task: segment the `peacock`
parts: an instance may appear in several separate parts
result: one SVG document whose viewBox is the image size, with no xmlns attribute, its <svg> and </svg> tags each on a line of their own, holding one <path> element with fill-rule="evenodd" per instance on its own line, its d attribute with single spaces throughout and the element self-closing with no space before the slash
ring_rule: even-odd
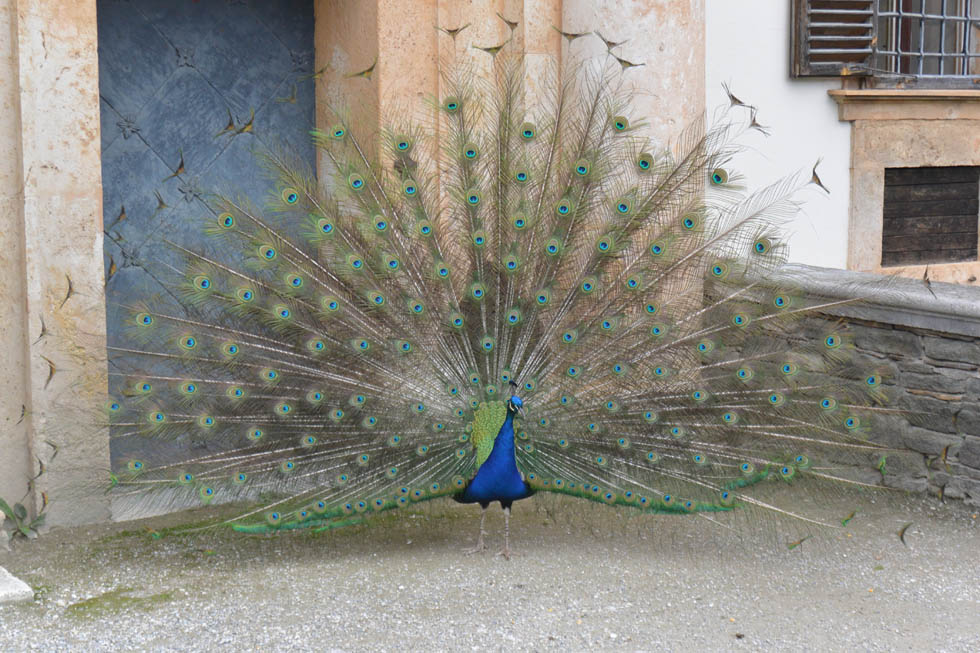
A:
<svg viewBox="0 0 980 653">
<path fill-rule="evenodd" d="M 839 463 L 875 454 L 871 419 L 885 400 L 882 374 L 855 361 L 844 324 L 802 319 L 850 301 L 808 297 L 782 265 L 787 257 L 782 225 L 799 210 L 796 194 L 809 181 L 796 174 L 749 193 L 731 166 L 741 136 L 756 125 L 755 110 L 735 101 L 717 119 L 692 125 L 670 144 L 652 142 L 630 110 L 630 68 L 612 54 L 554 70 L 529 88 L 526 61 L 507 42 L 443 67 L 444 97 L 430 99 L 417 121 L 399 114 L 376 129 L 353 109 L 333 108 L 330 127 L 312 132 L 322 166 L 319 177 L 284 150 L 270 148 L 259 155 L 276 184 L 263 207 L 234 197 L 215 197 L 196 244 L 167 242 L 172 257 L 159 267 L 167 293 L 121 307 L 126 342 L 110 346 L 113 397 L 106 406 L 115 441 L 112 490 L 152 510 L 192 503 L 239 502 L 244 507 L 225 523 L 247 533 L 334 528 L 443 496 L 482 507 L 476 551 L 486 550 L 484 522 L 489 504 L 499 502 L 505 517 L 502 555 L 510 557 L 509 520 L 512 503 L 539 493 L 558 493 L 635 511 L 700 515 L 753 509 L 807 521 L 817 521 L 756 492 L 810 478 L 817 484 L 848 480 Z"/>
</svg>

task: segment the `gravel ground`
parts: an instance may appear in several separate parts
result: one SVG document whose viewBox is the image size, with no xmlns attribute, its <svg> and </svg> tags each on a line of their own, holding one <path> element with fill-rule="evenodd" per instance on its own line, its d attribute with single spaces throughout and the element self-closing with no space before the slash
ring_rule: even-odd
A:
<svg viewBox="0 0 980 653">
<path fill-rule="evenodd" d="M 0 554 L 0 564 L 35 588 L 35 601 L 0 607 L 0 651 L 207 651 L 211 650 L 318 651 L 401 650 L 652 650 L 980 651 L 980 522 L 975 508 L 918 497 L 866 495 L 806 506 L 808 513 L 838 520 L 859 505 L 857 516 L 844 528 L 824 529 L 792 549 L 787 546 L 807 533 L 801 524 L 721 514 L 716 520 L 639 514 L 557 497 L 537 497 L 514 505 L 511 546 L 521 554 L 508 561 L 490 554 L 465 556 L 460 549 L 473 543 L 479 510 L 445 501 L 416 507 L 414 512 L 381 515 L 370 524 L 315 535 L 245 536 L 214 530 L 153 540 L 144 529 L 166 527 L 174 518 L 51 531 L 32 542 L 18 540 L 12 553 Z M 498 548 L 503 517 L 495 509 L 488 518 L 489 546 Z M 908 521 L 905 546 L 895 534 Z M 201 520 L 217 511 L 213 509 L 190 516 Z"/>
</svg>

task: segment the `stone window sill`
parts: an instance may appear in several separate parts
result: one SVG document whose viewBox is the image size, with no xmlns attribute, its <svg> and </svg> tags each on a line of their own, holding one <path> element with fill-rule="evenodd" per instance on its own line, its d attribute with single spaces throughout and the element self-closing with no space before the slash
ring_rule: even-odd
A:
<svg viewBox="0 0 980 653">
<path fill-rule="evenodd" d="M 841 121 L 867 120 L 953 120 L 957 119 L 980 120 L 980 90 L 952 89 L 832 89 L 827 92 L 837 104 Z"/>
</svg>

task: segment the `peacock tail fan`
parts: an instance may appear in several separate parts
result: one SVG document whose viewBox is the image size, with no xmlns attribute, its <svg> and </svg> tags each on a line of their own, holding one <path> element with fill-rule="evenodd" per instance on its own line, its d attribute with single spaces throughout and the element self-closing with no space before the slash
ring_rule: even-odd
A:
<svg viewBox="0 0 980 653">
<path fill-rule="evenodd" d="M 354 517 L 460 493 L 489 454 L 488 424 L 501 424 L 514 382 L 528 414 L 515 422 L 518 467 L 531 488 L 647 511 L 702 514 L 744 506 L 791 513 L 752 494 L 759 485 L 841 477 L 840 462 L 874 457 L 870 422 L 883 401 L 881 373 L 860 369 L 851 358 L 846 328 L 811 334 L 802 318 L 850 301 L 807 298 L 788 277 L 771 275 L 786 260 L 780 225 L 795 213 L 799 175 L 747 194 L 729 167 L 745 125 L 728 115 L 714 125 L 694 124 L 669 146 L 650 142 L 630 109 L 631 90 L 615 60 L 558 71 L 529 90 L 523 59 L 503 50 L 485 67 L 447 67 L 442 83 L 446 91 L 416 123 L 364 128 L 350 111 L 335 110 L 333 125 L 315 132 L 321 179 L 275 150 L 262 155 L 278 184 L 264 208 L 231 198 L 218 199 L 196 245 L 172 245 L 182 261 L 169 267 L 168 297 L 125 308 L 127 344 L 110 348 L 116 397 L 107 404 L 115 441 L 114 491 L 150 511 L 197 502 L 249 501 L 249 507 L 230 522 L 243 531 L 344 525 Z"/>
</svg>

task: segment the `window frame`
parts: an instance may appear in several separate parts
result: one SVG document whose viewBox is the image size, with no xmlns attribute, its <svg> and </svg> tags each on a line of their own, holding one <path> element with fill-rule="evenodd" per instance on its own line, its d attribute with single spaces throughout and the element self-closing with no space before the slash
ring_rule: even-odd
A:
<svg viewBox="0 0 980 653">
<path fill-rule="evenodd" d="M 852 77 L 861 88 L 980 89 L 980 73 L 965 75 L 923 75 L 875 70 L 873 65 L 878 54 L 876 45 L 879 34 L 879 9 L 881 0 L 840 0 L 842 6 L 838 12 L 871 12 L 870 25 L 855 22 L 854 30 L 863 25 L 868 29 L 866 48 L 855 48 L 851 53 L 841 49 L 842 60 L 813 60 L 810 47 L 814 37 L 810 32 L 810 18 L 814 2 L 825 2 L 829 0 L 792 0 L 790 15 L 790 76 L 794 78 L 817 77 Z M 973 22 L 966 18 L 968 34 L 975 46 L 980 43 L 980 16 Z M 855 61 L 855 54 L 867 50 L 863 61 Z M 845 38 L 859 44 L 862 38 L 851 35 Z M 926 9 L 923 3 L 919 10 L 924 13 Z M 855 7 L 863 3 L 867 8 Z M 980 56 L 972 60 L 980 63 Z M 969 0 L 964 8 L 969 11 Z"/>
</svg>

